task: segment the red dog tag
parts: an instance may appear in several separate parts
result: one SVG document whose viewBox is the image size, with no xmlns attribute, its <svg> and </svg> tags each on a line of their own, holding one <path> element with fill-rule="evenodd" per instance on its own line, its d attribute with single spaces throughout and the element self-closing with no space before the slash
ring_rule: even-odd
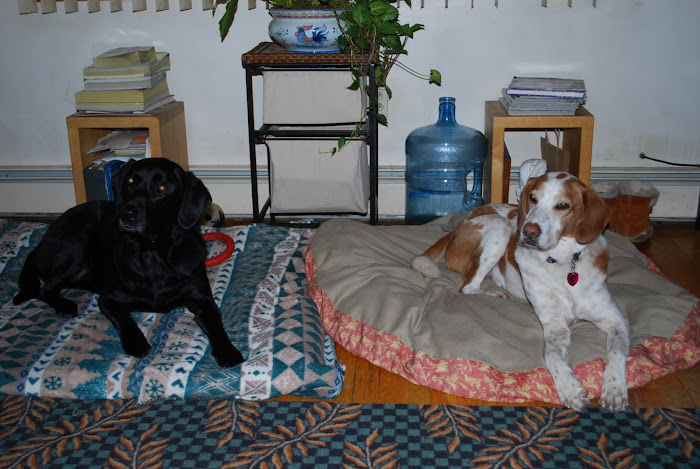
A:
<svg viewBox="0 0 700 469">
<path fill-rule="evenodd" d="M 578 273 L 576 272 L 570 272 L 567 276 L 567 280 L 569 284 L 569 285 L 573 286 L 577 284 L 579 277 Z"/>
</svg>

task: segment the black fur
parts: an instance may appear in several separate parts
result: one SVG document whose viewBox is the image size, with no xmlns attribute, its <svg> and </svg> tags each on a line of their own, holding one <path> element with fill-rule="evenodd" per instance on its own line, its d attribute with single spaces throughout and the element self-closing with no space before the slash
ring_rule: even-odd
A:
<svg viewBox="0 0 700 469">
<path fill-rule="evenodd" d="M 221 314 L 213 299 L 205 268 L 206 246 L 197 226 L 198 217 L 211 205 L 211 196 L 202 182 L 173 162 L 162 158 L 150 158 L 137 161 L 133 160 L 118 169 L 111 179 L 116 201 L 94 201 L 79 205 L 67 211 L 49 226 L 44 238 L 28 256 L 19 279 L 20 292 L 12 299 L 16 305 L 35 297 L 43 300 L 64 318 L 77 316 L 77 304 L 59 295 L 63 288 L 74 288 L 87 290 L 99 294 L 99 308 L 117 330 L 125 353 L 137 357 L 146 357 L 151 347 L 131 316 L 133 310 L 166 313 L 179 306 L 184 306 L 195 315 L 195 320 L 209 339 L 214 357 L 221 367 L 231 367 L 243 362 L 243 356 L 231 343 L 222 323 Z"/>
</svg>

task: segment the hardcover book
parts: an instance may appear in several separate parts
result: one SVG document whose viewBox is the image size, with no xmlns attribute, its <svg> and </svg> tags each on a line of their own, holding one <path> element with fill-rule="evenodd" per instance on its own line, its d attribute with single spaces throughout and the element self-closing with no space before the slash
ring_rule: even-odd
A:
<svg viewBox="0 0 700 469">
<path fill-rule="evenodd" d="M 112 49 L 93 58 L 93 66 L 100 68 L 122 67 L 133 66 L 138 64 L 151 62 L 155 60 L 156 56 L 154 47 L 144 46 L 146 47 L 123 47 Z"/>
<path fill-rule="evenodd" d="M 81 90 L 75 94 L 76 105 L 89 103 L 93 104 L 108 103 L 114 104 L 115 103 L 143 103 L 153 100 L 154 97 L 169 94 L 167 80 L 163 79 L 152 88 L 148 88 L 128 90 Z"/>
<path fill-rule="evenodd" d="M 162 94 L 157 95 L 150 99 L 144 102 L 126 103 L 76 103 L 77 111 L 89 114 L 146 114 L 175 101 L 174 96 L 166 92 Z"/>
<path fill-rule="evenodd" d="M 124 78 L 88 79 L 84 80 L 84 90 L 120 90 L 139 89 L 152 88 L 161 81 L 165 79 L 166 73 L 164 72 L 160 72 L 153 75 L 142 77 L 138 76 L 134 77 Z"/>
<path fill-rule="evenodd" d="M 84 79 L 104 78 L 120 78 L 143 77 L 156 74 L 156 73 L 170 70 L 170 60 L 169 53 L 165 52 L 157 52 L 155 61 L 129 66 L 122 67 L 100 68 L 92 66 L 84 67 L 83 74 Z"/>
</svg>

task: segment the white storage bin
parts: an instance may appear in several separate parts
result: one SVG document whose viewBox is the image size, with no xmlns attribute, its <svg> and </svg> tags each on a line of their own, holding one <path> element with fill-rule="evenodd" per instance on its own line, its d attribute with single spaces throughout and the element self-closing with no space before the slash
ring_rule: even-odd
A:
<svg viewBox="0 0 700 469">
<path fill-rule="evenodd" d="M 337 145 L 337 140 L 322 140 L 302 139 L 286 140 L 271 138 L 266 141 L 270 154 L 270 175 L 271 213 L 330 213 L 335 212 L 366 213 L 368 208 L 369 188 L 368 152 L 367 145 L 362 141 L 351 141 L 340 151 L 331 156 L 330 150 Z"/>
<path fill-rule="evenodd" d="M 366 116 L 366 106 L 363 102 L 364 86 L 355 91 L 347 89 L 353 81 L 351 72 L 340 70 L 267 70 L 263 71 L 263 123 L 282 125 L 312 125 L 339 124 L 365 121 Z"/>
</svg>

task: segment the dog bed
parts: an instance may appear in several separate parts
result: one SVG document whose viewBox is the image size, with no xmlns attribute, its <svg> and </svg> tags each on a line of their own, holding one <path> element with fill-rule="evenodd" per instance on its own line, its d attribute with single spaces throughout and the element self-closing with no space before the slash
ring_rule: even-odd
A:
<svg viewBox="0 0 700 469">
<path fill-rule="evenodd" d="M 351 220 L 329 220 L 319 228 L 306 257 L 309 292 L 321 311 L 324 326 L 331 337 L 353 353 L 412 382 L 464 397 L 515 403 L 529 401 L 560 402 L 544 362 L 542 327 L 528 302 L 481 295 L 463 295 L 457 292 L 463 280 L 459 274 L 447 270 L 442 260 L 443 277 L 429 280 L 409 267 L 410 260 L 421 253 L 456 225 L 464 215 L 451 215 L 421 226 L 371 226 Z M 700 358 L 700 305 L 697 298 L 662 276 L 658 269 L 628 241 L 614 232 L 606 235 L 610 250 L 608 287 L 631 324 L 631 349 L 627 370 L 628 385 L 633 388 L 672 372 L 694 365 Z M 567 359 L 591 397 L 600 396 L 606 346 L 606 335 L 590 323 L 584 321 L 573 324 L 571 345 Z M 491 279 L 486 279 L 483 288 L 498 289 Z"/>
<path fill-rule="evenodd" d="M 183 308 L 164 314 L 137 312 L 133 316 L 153 347 L 148 356 L 138 359 L 124 354 L 116 331 L 97 308 L 97 295 L 77 290 L 67 291 L 70 298 L 79 304 L 79 315 L 72 319 L 61 318 L 45 303 L 34 299 L 16 307 L 11 300 L 17 292 L 17 280 L 26 256 L 42 237 L 48 225 L 0 219 L 0 390 L 4 394 L 87 399 L 110 398 L 135 398 L 142 401 L 158 398 L 199 398 L 232 397 L 259 399 L 289 394 L 316 397 L 336 397 L 342 389 L 344 369 L 337 361 L 333 342 L 324 332 L 318 311 L 305 291 L 304 255 L 316 229 L 288 228 L 257 224 L 219 229 L 206 228 L 202 231 L 219 231 L 231 236 L 235 243 L 234 255 L 207 271 L 215 300 L 221 309 L 224 325 L 233 343 L 247 359 L 242 365 L 226 369 L 220 368 L 212 357 L 208 341 L 194 321 L 194 316 Z M 212 256 L 222 249 L 222 242 L 209 245 Z"/>
</svg>

